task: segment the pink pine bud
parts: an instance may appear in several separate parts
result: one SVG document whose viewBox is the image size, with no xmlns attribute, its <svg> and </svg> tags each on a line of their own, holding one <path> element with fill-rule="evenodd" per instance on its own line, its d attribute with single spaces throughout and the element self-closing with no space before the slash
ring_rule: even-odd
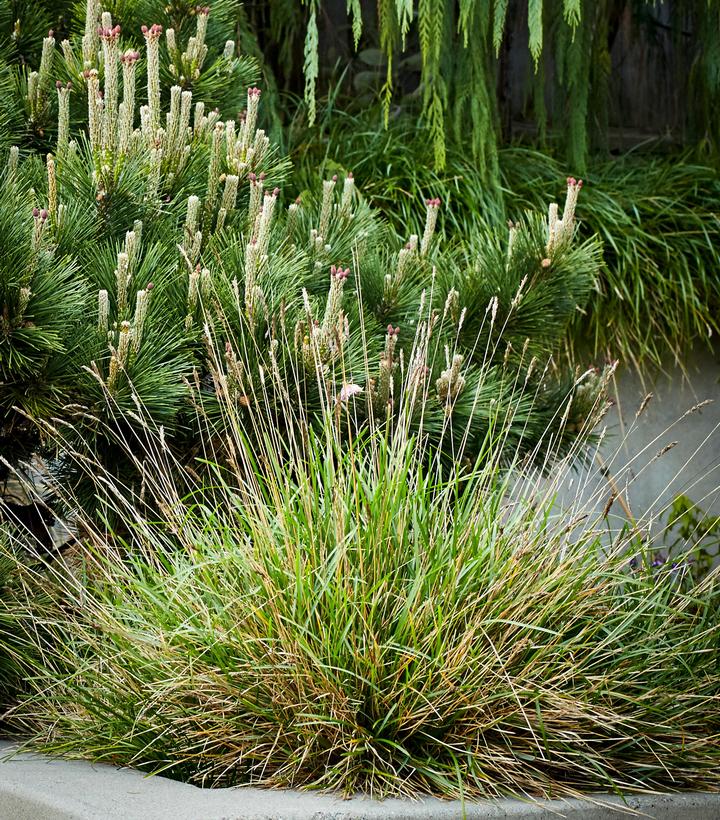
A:
<svg viewBox="0 0 720 820">
<path fill-rule="evenodd" d="M 34 218 L 38 218 L 40 214 L 40 210 L 36 207 L 34 207 L 32 211 L 33 216 Z"/>
<path fill-rule="evenodd" d="M 273 191 L 273 196 L 277 197 L 279 195 L 280 191 L 279 187 L 275 187 Z"/>
<path fill-rule="evenodd" d="M 347 177 L 349 179 L 353 179 L 353 174 L 352 172 L 348 172 Z"/>
<path fill-rule="evenodd" d="M 163 31 L 163 26 L 159 24 L 152 24 L 149 29 L 147 26 L 142 26 L 141 30 L 147 41 L 148 40 L 155 40 L 159 38 Z"/>
<path fill-rule="evenodd" d="M 39 215 L 41 220 L 44 221 L 47 219 L 48 215 L 48 211 L 45 209 L 41 209 Z"/>
<path fill-rule="evenodd" d="M 336 183 L 338 178 L 337 175 L 333 175 L 332 177 L 332 181 Z"/>
<path fill-rule="evenodd" d="M 149 292 L 153 290 L 154 288 L 154 283 L 152 282 L 148 282 L 145 289 Z"/>
<path fill-rule="evenodd" d="M 255 174 L 256 173 L 250 172 L 248 176 L 249 180 L 251 183 L 255 183 L 257 178 Z"/>
<path fill-rule="evenodd" d="M 61 81 L 57 80 L 55 84 L 56 89 L 60 90 L 62 88 L 62 84 Z"/>
<path fill-rule="evenodd" d="M 50 29 L 48 32 L 48 38 L 53 38 L 54 36 L 54 30 Z"/>
<path fill-rule="evenodd" d="M 258 178 L 261 182 L 265 180 L 266 176 L 267 175 L 263 172 L 261 172 Z"/>
</svg>

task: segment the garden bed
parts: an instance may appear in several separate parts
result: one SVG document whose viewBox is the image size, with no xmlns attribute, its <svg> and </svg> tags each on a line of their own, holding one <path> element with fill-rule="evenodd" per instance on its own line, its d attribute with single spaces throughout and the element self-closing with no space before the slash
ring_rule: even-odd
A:
<svg viewBox="0 0 720 820">
<path fill-rule="evenodd" d="M 0 767 L 0 817 L 283 817 L 603 816 L 620 811 L 655 817 L 720 816 L 694 793 L 720 790 L 720 574 L 707 551 L 720 522 L 688 496 L 666 502 L 660 531 L 630 506 L 630 484 L 652 490 L 645 470 L 662 456 L 686 485 L 690 478 L 682 443 L 654 433 L 625 467 L 605 455 L 616 353 L 638 365 L 716 331 L 714 266 L 714 169 L 667 162 L 590 176 L 591 192 L 546 155 L 518 148 L 507 204 L 512 223 L 486 218 L 467 183 L 457 219 L 448 221 L 453 189 L 432 190 L 416 173 L 407 188 L 425 211 L 417 226 L 390 215 L 389 201 L 371 194 L 372 175 L 348 153 L 301 186 L 261 100 L 262 67 L 242 50 L 234 0 L 203 6 L 128 3 L 121 23 L 95 0 L 39 33 L 33 61 L 15 50 L 0 95 L 11 128 L 0 139 L 0 724 L 25 752 Z M 711 476 L 713 422 L 695 420 L 712 396 L 684 412 Z M 622 432 L 623 440 L 653 416 L 648 395 Z M 675 801 L 646 796 L 667 790 L 692 795 Z M 584 802 L 529 803 L 530 797 Z"/>
</svg>

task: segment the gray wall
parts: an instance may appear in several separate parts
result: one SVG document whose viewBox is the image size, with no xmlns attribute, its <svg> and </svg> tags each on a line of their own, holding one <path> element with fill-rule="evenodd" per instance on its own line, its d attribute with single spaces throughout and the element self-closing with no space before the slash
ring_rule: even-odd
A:
<svg viewBox="0 0 720 820">
<path fill-rule="evenodd" d="M 662 524 L 669 504 L 678 494 L 686 494 L 705 511 L 720 516 L 720 348 L 713 353 L 698 350 L 682 368 L 669 362 L 662 373 L 641 377 L 630 368 L 620 369 L 615 377 L 614 396 L 615 404 L 602 423 L 606 433 L 591 466 L 565 478 L 561 487 L 561 501 L 568 502 L 581 496 L 583 501 L 592 500 L 596 508 L 602 510 L 610 500 L 613 489 L 618 490 L 633 517 L 650 525 L 655 532 Z M 617 499 L 610 508 L 610 517 L 617 523 L 627 519 L 627 511 Z M 637 419 L 637 412 L 648 392 L 654 395 Z M 700 402 L 711 402 L 693 412 L 687 412 Z M 673 447 L 660 455 L 663 449 L 674 443 Z M 602 464 L 608 468 L 603 475 Z"/>
</svg>

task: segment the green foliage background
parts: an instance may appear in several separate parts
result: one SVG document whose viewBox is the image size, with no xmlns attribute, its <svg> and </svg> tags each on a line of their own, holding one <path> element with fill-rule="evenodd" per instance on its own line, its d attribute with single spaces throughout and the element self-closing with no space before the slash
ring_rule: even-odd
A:
<svg viewBox="0 0 720 820">
<path fill-rule="evenodd" d="M 585 178 L 581 210 L 581 230 L 604 240 L 604 265 L 589 307 L 573 326 L 568 341 L 598 359 L 615 356 L 641 368 L 662 364 L 669 355 L 681 362 L 694 346 L 714 344 L 720 312 L 720 180 L 716 168 L 687 151 L 668 155 L 644 148 L 612 157 L 596 156 Z M 563 159 L 527 146 L 509 146 L 498 149 L 498 186 L 488 186 L 471 156 L 459 144 L 449 146 L 445 171 L 432 167 L 433 150 L 422 126 L 404 114 L 392 117 L 386 130 L 377 127 L 377 108 L 357 115 L 327 105 L 316 128 L 310 129 L 297 120 L 289 133 L 288 148 L 295 165 L 294 181 L 299 192 L 315 183 L 318 166 L 326 173 L 354 172 L 368 200 L 381 210 L 399 232 L 420 230 L 423 217 L 422 196 L 439 196 L 444 204 L 438 228 L 449 242 L 460 242 L 475 232 L 513 220 L 527 208 L 536 209 L 558 197 L 567 165 Z"/>
<path fill-rule="evenodd" d="M 311 126 L 316 118 L 318 95 L 325 95 L 332 77 L 341 77 L 343 90 L 359 74 L 375 76 L 386 125 L 394 104 L 418 114 L 432 144 L 435 169 L 444 169 L 450 144 L 462 144 L 488 185 L 498 181 L 497 147 L 506 137 L 506 86 L 508 71 L 523 72 L 509 61 L 510 35 L 520 35 L 529 53 L 527 113 L 541 146 L 552 136 L 573 174 L 585 173 L 591 152 L 607 145 L 612 42 L 622 24 L 650 55 L 655 47 L 658 33 L 666 29 L 676 53 L 683 56 L 674 78 L 676 101 L 687 101 L 682 138 L 705 156 L 717 158 L 719 127 L 716 111 L 720 95 L 720 5 L 714 0 L 679 0 L 650 3 L 639 0 L 409 0 L 349 0 L 344 18 L 340 4 L 325 0 L 271 0 L 262 17 L 250 17 L 271 55 L 282 37 L 283 61 L 269 59 L 280 86 L 303 93 Z M 517 18 L 527 21 L 527 30 L 520 33 L 514 23 Z M 293 51 L 299 51 L 302 36 L 302 60 L 291 61 Z M 345 38 L 344 45 L 337 48 L 334 41 Z M 302 68 L 303 80 L 294 76 Z M 363 85 L 354 82 L 353 93 Z"/>
</svg>

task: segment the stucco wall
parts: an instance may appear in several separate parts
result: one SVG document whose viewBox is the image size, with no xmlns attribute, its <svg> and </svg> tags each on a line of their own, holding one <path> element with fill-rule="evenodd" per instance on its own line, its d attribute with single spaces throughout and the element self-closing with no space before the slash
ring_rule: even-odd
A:
<svg viewBox="0 0 720 820">
<path fill-rule="evenodd" d="M 630 368 L 619 369 L 615 377 L 614 394 L 615 405 L 603 421 L 606 433 L 591 466 L 565 479 L 561 489 L 561 499 L 567 501 L 580 495 L 584 500 L 592 498 L 597 508 L 605 508 L 615 490 L 623 497 L 613 502 L 609 514 L 616 522 L 628 517 L 623 500 L 635 519 L 650 520 L 655 530 L 660 526 L 668 506 L 678 494 L 686 494 L 705 511 L 720 515 L 720 348 L 714 352 L 698 351 L 682 368 L 669 362 L 662 373 L 641 377 Z M 648 393 L 654 394 L 637 418 L 636 414 Z M 706 401 L 704 406 L 688 411 Z"/>
</svg>

